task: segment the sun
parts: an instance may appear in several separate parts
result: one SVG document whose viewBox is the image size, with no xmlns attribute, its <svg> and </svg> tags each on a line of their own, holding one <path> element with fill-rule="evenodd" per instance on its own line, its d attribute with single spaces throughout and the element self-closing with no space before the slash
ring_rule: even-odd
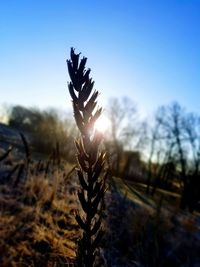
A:
<svg viewBox="0 0 200 267">
<path fill-rule="evenodd" d="M 110 120 L 103 114 L 102 114 L 95 123 L 94 127 L 95 129 L 96 130 L 102 133 L 105 133 L 108 129 L 110 125 Z"/>
</svg>

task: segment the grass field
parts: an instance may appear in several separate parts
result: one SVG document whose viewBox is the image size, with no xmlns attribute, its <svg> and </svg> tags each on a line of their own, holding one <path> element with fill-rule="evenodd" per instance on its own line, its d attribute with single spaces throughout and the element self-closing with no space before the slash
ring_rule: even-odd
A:
<svg viewBox="0 0 200 267">
<path fill-rule="evenodd" d="M 74 166 L 63 160 L 58 166 L 43 155 L 33 158 L 27 169 L 26 155 L 18 133 L 11 138 L 8 136 L 9 128 L 5 134 L 14 147 L 9 156 L 0 163 L 0 266 L 66 266 L 76 260 L 76 243 L 81 234 L 74 217 L 75 211 L 79 206 L 77 199 L 78 184 L 74 170 Z M 144 184 L 136 183 L 109 176 L 105 204 L 104 227 L 106 231 L 99 253 L 99 262 L 96 266 L 116 266 L 120 267 L 139 266 L 159 267 L 166 266 L 200 266 L 200 220 L 199 213 L 190 214 L 179 210 L 178 205 L 180 196 L 176 193 L 172 193 L 164 190 L 157 190 L 155 197 L 146 197 Z M 25 167 L 19 177 L 19 168 L 9 176 L 10 171 L 23 162 Z M 8 145 L 4 140 L 0 153 L 4 153 Z M 0 135 L 2 145 L 2 139 Z"/>
</svg>

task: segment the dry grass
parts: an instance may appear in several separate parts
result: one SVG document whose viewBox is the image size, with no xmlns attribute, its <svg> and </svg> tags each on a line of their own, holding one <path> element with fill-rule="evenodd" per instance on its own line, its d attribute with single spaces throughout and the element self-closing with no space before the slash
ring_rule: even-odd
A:
<svg viewBox="0 0 200 267">
<path fill-rule="evenodd" d="M 108 193 L 106 198 L 107 208 L 107 220 L 106 237 L 104 251 L 104 255 L 107 267 L 115 266 L 120 267 L 138 266 L 143 267 L 158 267 L 200 266 L 199 223 L 199 216 L 186 213 L 182 213 L 178 208 L 170 209 L 161 203 L 157 203 L 157 207 L 155 208 L 137 200 L 137 196 L 128 191 L 124 196 L 121 183 L 119 183 L 118 192 L 114 189 L 111 193 Z"/>
<path fill-rule="evenodd" d="M 20 184 L 14 189 L 12 180 L 16 179 L 14 175 L 9 183 L 1 186 L 0 195 L 0 266 L 64 266 L 75 259 L 75 243 L 79 235 L 79 231 L 73 213 L 74 208 L 77 207 L 76 198 L 72 193 L 74 190 L 75 182 L 65 181 L 66 173 L 70 171 L 69 166 L 62 165 L 62 170 L 58 170 L 51 172 L 48 178 L 45 178 L 45 174 L 41 173 L 37 175 L 29 175 L 25 182 Z"/>
<path fill-rule="evenodd" d="M 5 267 L 38 266 L 36 267 L 55 266 L 68 266 L 67 263 L 75 261 L 76 253 L 76 242 L 80 237 L 80 231 L 78 226 L 74 217 L 74 210 L 80 205 L 76 195 L 77 187 L 76 175 L 74 177 L 73 167 L 68 164 L 62 164 L 58 169 L 50 166 L 48 175 L 45 175 L 45 170 L 37 173 L 33 171 L 36 167 L 37 161 L 30 168 L 29 174 L 26 180 L 19 183 L 17 187 L 12 186 L 17 174 L 13 174 L 9 181 L 0 186 L 0 266 Z M 200 250 L 198 240 L 198 226 L 196 217 L 183 214 L 176 208 L 170 212 L 166 212 L 164 207 L 155 209 L 139 201 L 128 191 L 124 196 L 121 182 L 119 185 L 119 193 L 114 189 L 106 193 L 106 203 L 107 207 L 106 222 L 106 235 L 101 250 L 101 257 L 104 257 L 105 266 L 109 267 L 116 266 L 120 267 L 139 266 L 198 266 L 200 261 L 199 254 Z M 1 163 L 1 169 L 4 169 L 4 163 Z"/>
</svg>

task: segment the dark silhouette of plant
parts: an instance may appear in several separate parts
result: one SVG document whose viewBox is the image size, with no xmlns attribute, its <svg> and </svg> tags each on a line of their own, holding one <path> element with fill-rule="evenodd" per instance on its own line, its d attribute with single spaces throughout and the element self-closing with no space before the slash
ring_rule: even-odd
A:
<svg viewBox="0 0 200 267">
<path fill-rule="evenodd" d="M 25 137 L 21 132 L 20 135 L 24 147 L 25 153 L 25 157 L 24 162 L 15 164 L 14 166 L 8 173 L 5 177 L 4 181 L 5 183 L 10 182 L 11 179 L 13 179 L 13 175 L 17 172 L 16 177 L 13 182 L 13 186 L 16 187 L 19 183 L 21 179 L 23 176 L 23 172 L 26 166 L 26 173 L 24 179 L 25 180 L 28 176 L 29 164 L 31 160 L 31 155 L 29 146 L 27 141 Z M 0 156 L 0 162 L 6 159 L 13 150 L 13 148 L 11 145 L 4 154 Z"/>
<path fill-rule="evenodd" d="M 8 174 L 6 178 L 7 182 L 8 181 L 12 178 L 13 174 L 14 174 L 17 172 L 16 176 L 13 182 L 13 187 L 16 188 L 22 179 L 24 183 L 27 179 L 29 175 L 29 166 L 31 162 L 31 154 L 29 145 L 27 140 L 23 133 L 20 133 L 20 136 L 24 147 L 25 157 L 22 163 L 17 163 L 13 168 Z"/>
<path fill-rule="evenodd" d="M 102 224 L 102 215 L 104 203 L 105 183 L 107 173 L 105 170 L 105 152 L 99 151 L 99 147 L 102 140 L 102 135 L 94 129 L 94 124 L 101 114 L 103 108 L 96 108 L 97 102 L 98 91 L 93 91 L 94 81 L 89 77 L 90 69 L 86 70 L 85 66 L 87 58 L 83 57 L 79 62 L 79 58 L 80 54 L 75 54 L 74 48 L 71 48 L 71 59 L 67 61 L 69 75 L 71 80 L 68 86 L 70 94 L 72 98 L 73 108 L 75 120 L 81 135 L 79 139 L 75 141 L 77 152 L 77 160 L 78 164 L 77 173 L 80 184 L 80 189 L 78 193 L 78 197 L 82 208 L 81 215 L 77 212 L 76 219 L 83 232 L 82 238 L 78 242 L 77 262 L 78 266 L 85 267 L 91 267 L 95 265 L 96 253 L 100 241 L 103 235 Z"/>
<path fill-rule="evenodd" d="M 13 148 L 11 147 L 10 146 L 7 150 L 7 151 L 4 152 L 6 153 L 2 153 L 4 154 L 0 156 L 0 162 L 7 158 L 10 153 L 11 152 Z"/>
</svg>

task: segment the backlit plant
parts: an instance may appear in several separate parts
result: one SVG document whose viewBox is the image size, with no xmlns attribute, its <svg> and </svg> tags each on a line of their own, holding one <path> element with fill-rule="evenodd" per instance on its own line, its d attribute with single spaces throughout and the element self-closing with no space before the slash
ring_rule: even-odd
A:
<svg viewBox="0 0 200 267">
<path fill-rule="evenodd" d="M 90 69 L 85 69 L 87 58 L 84 57 L 79 61 L 80 54 L 76 54 L 73 48 L 71 50 L 71 59 L 67 61 L 69 75 L 71 80 L 68 85 L 69 92 L 71 96 L 72 100 L 74 115 L 76 123 L 80 132 L 80 138 L 75 141 L 77 152 L 77 164 L 78 162 L 77 173 L 80 184 L 80 188 L 78 195 L 82 210 L 76 213 L 76 219 L 83 232 L 82 236 L 78 243 L 77 262 L 78 266 L 84 267 L 90 267 L 95 266 L 96 253 L 99 246 L 99 243 L 103 235 L 102 224 L 102 215 L 104 203 L 103 204 L 105 189 L 105 182 L 107 174 L 105 170 L 105 153 L 99 150 L 102 139 L 102 135 L 94 127 L 95 123 L 101 114 L 103 109 L 97 107 L 97 103 L 98 91 L 93 90 L 94 82 L 90 77 Z"/>
</svg>

